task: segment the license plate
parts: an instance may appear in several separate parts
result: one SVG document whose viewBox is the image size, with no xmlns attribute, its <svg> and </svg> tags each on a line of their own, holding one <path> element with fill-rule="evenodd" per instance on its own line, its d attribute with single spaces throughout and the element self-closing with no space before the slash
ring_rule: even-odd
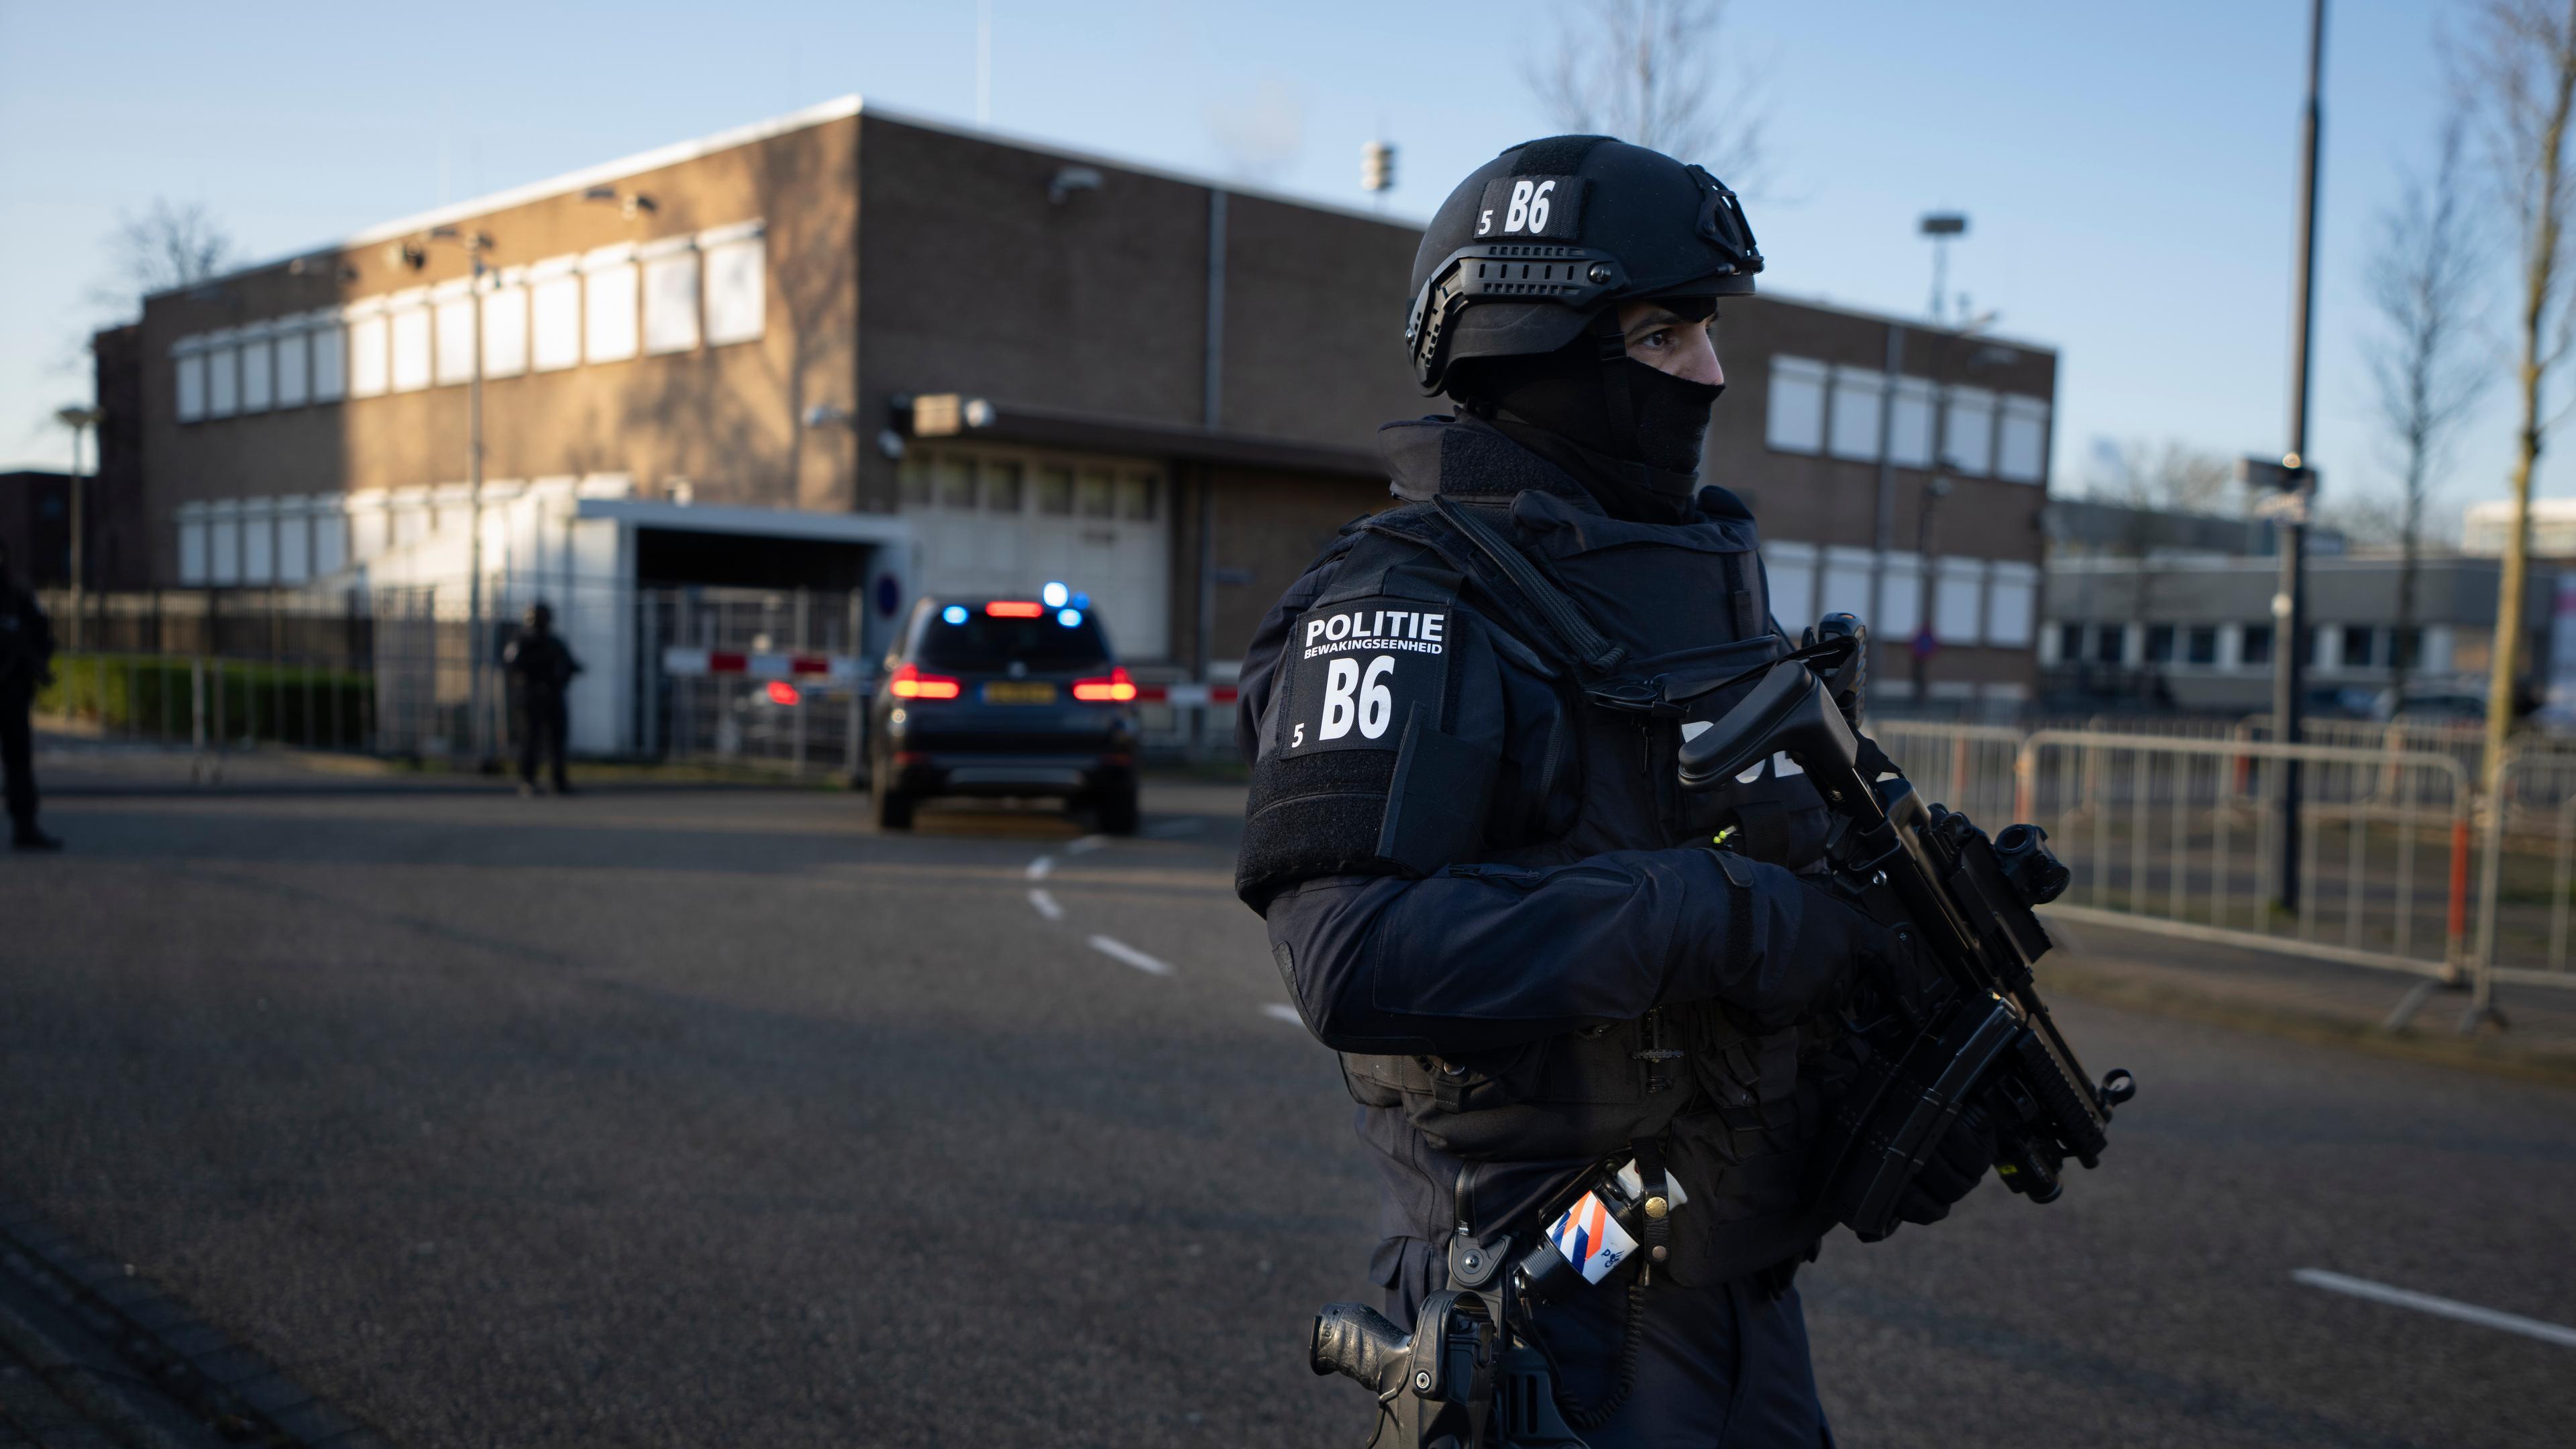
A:
<svg viewBox="0 0 2576 1449">
<path fill-rule="evenodd" d="M 1055 685 L 1046 682 L 998 681 L 983 685 L 982 696 L 985 702 L 996 704 L 1050 704 L 1056 701 L 1057 694 Z"/>
</svg>

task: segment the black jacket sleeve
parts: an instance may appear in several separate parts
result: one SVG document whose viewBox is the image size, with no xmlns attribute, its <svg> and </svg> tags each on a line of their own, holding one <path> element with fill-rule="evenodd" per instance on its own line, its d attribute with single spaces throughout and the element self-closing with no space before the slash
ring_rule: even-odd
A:
<svg viewBox="0 0 2576 1449">
<path fill-rule="evenodd" d="M 1721 999 L 1765 1021 L 1792 1019 L 1848 970 L 1849 950 L 1819 949 L 1810 915 L 1838 910 L 1779 868 L 1697 847 L 1609 852 L 1543 869 L 1463 862 L 1418 880 L 1398 875 L 1324 875 L 1286 887 L 1266 902 L 1274 955 L 1311 1031 L 1336 1050 L 1379 1053 L 1458 1053 L 1518 1044 L 1602 1022 L 1635 1019 L 1659 1004 Z M 1265 619 L 1244 662 L 1237 740 L 1248 763 L 1258 761 L 1289 628 L 1329 587 L 1336 560 L 1330 558 L 1291 588 Z M 1481 649 L 1459 713 L 1503 738 L 1528 736 L 1534 714 L 1554 708 L 1554 692 L 1515 677 L 1503 650 Z"/>
</svg>

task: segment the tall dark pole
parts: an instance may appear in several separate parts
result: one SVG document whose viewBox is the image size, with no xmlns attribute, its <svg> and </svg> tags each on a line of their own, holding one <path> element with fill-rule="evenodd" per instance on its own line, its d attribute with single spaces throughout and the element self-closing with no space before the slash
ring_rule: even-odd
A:
<svg viewBox="0 0 2576 1449">
<path fill-rule="evenodd" d="M 2322 121 L 2320 98 L 2326 0 L 2312 0 L 2307 96 L 2302 129 L 2296 299 L 2294 322 L 2288 453 L 2283 460 L 2291 488 L 2313 491 L 2314 473 L 2307 460 L 2307 427 L 2311 374 L 2315 240 Z M 2301 741 L 2305 633 L 2304 550 L 2307 515 L 2304 505 L 2277 514 L 2279 581 L 2273 608 L 2276 622 L 2273 714 L 2277 739 L 2293 745 Z M 2296 911 L 2301 893 L 2300 764 L 2285 758 L 2279 773 L 2280 850 L 2275 898 L 2282 911 Z"/>
</svg>

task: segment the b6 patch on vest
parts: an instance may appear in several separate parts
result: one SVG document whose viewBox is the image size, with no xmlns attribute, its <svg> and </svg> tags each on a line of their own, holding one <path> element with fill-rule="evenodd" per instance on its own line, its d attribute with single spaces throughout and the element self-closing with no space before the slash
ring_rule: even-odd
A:
<svg viewBox="0 0 2576 1449">
<path fill-rule="evenodd" d="M 1275 734 L 1278 757 L 1291 758 L 1329 750 L 1370 749 L 1392 752 L 1400 748 L 1408 715 L 1419 709 L 1427 723 L 1437 719 L 1447 672 L 1454 611 L 1417 600 L 1381 597 L 1318 608 L 1302 617 L 1292 631 L 1286 672 L 1289 680 Z"/>
</svg>

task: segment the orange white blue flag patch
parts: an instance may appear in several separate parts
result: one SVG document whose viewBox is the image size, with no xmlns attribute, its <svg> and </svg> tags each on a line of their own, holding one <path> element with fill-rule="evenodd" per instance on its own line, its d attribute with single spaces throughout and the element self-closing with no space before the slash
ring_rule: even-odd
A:
<svg viewBox="0 0 2576 1449">
<path fill-rule="evenodd" d="M 1618 1223 L 1597 1193 L 1588 1192 L 1547 1229 L 1548 1239 L 1587 1282 L 1597 1283 L 1636 1250 L 1637 1243 Z"/>
</svg>

